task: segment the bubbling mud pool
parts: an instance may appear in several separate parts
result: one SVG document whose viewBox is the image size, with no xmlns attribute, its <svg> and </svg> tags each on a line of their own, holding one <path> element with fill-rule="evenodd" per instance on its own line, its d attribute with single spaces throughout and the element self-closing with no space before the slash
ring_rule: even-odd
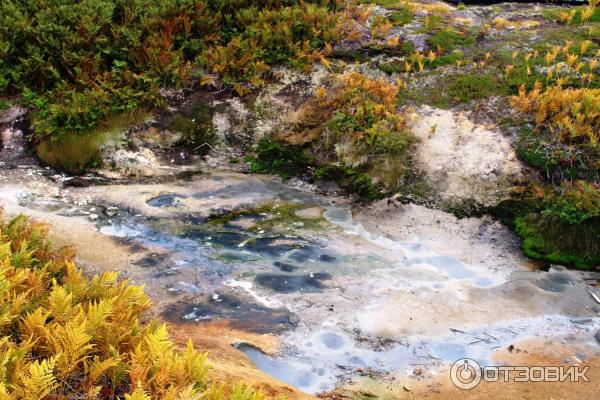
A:
<svg viewBox="0 0 600 400">
<path fill-rule="evenodd" d="M 469 263 L 460 260 L 465 258 L 440 253 L 417 237 L 401 241 L 369 230 L 353 218 L 351 207 L 344 199 L 323 197 L 291 186 L 269 177 L 215 173 L 167 183 L 116 185 L 78 189 L 72 196 L 86 201 L 59 201 L 21 194 L 20 205 L 62 215 L 88 215 L 92 209 L 97 215 L 97 230 L 129 247 L 131 253 L 143 249 L 148 254 L 136 261 L 135 283 L 144 283 L 157 303 L 164 305 L 164 318 L 180 323 L 201 324 L 207 321 L 225 321 L 238 330 L 277 335 L 281 345 L 278 354 L 265 354 L 258 348 L 243 342 L 236 344 L 261 370 L 301 390 L 314 394 L 334 389 L 341 382 L 359 375 L 382 376 L 408 376 L 417 368 L 432 376 L 447 372 L 448 364 L 467 356 L 484 365 L 493 364 L 496 351 L 531 337 L 586 347 L 590 352 L 577 355 L 580 360 L 599 355 L 593 334 L 600 329 L 599 307 L 585 290 L 585 280 L 594 277 L 592 273 L 575 272 L 556 267 L 546 271 L 531 272 L 518 256 L 502 262 L 491 255 L 485 262 Z"/>
</svg>

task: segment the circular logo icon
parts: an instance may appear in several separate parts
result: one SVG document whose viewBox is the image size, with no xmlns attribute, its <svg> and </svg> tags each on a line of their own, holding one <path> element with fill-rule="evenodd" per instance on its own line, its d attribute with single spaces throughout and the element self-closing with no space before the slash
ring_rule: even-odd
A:
<svg viewBox="0 0 600 400">
<path fill-rule="evenodd" d="M 463 358 L 453 363 L 450 372 L 450 377 L 453 384 L 458 388 L 466 390 L 472 389 L 478 385 L 482 378 L 482 373 L 480 365 L 475 360 L 467 358 Z"/>
</svg>

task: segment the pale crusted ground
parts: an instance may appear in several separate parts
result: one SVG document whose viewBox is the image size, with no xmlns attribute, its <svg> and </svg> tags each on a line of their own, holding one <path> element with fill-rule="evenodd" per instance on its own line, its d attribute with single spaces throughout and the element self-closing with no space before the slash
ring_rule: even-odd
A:
<svg viewBox="0 0 600 400">
<path fill-rule="evenodd" d="M 597 399 L 600 391 L 600 358 L 594 357 L 583 360 L 578 358 L 577 350 L 563 343 L 529 340 L 517 343 L 511 352 L 506 348 L 498 350 L 496 358 L 501 365 L 512 366 L 570 366 L 589 367 L 587 374 L 589 382 L 583 380 L 576 382 L 515 382 L 510 374 L 510 382 L 482 382 L 475 388 L 468 390 L 461 390 L 454 386 L 447 371 L 435 377 L 421 375 L 409 374 L 388 382 L 377 382 L 366 378 L 347 388 L 356 393 L 385 400 L 400 399 L 418 400 L 422 399 L 439 400 L 487 400 L 491 399 L 508 400 L 556 400 L 573 399 L 592 400 Z"/>
<path fill-rule="evenodd" d="M 493 206 L 506 195 L 512 184 L 522 176 L 522 165 L 518 160 L 510 138 L 505 136 L 494 125 L 483 125 L 472 122 L 467 113 L 456 113 L 450 110 L 444 110 L 423 106 L 412 115 L 413 121 L 410 129 L 420 140 L 416 148 L 416 161 L 419 168 L 424 171 L 431 186 L 435 187 L 442 199 L 452 201 L 472 199 L 486 206 Z"/>
</svg>

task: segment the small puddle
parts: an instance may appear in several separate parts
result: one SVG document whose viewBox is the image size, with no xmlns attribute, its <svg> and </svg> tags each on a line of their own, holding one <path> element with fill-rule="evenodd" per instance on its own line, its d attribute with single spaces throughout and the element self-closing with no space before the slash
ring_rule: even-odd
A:
<svg viewBox="0 0 600 400">
<path fill-rule="evenodd" d="M 332 278 L 331 274 L 324 272 L 317 272 L 303 275 L 279 274 L 260 274 L 255 278 L 255 282 L 261 286 L 280 293 L 305 292 L 321 292 L 325 287 L 322 281 L 331 280 Z"/>
<path fill-rule="evenodd" d="M 162 194 L 158 196 L 151 198 L 147 200 L 147 204 L 153 207 L 172 207 L 176 206 L 179 201 L 186 198 L 188 196 L 184 196 L 173 193 L 168 193 L 166 194 Z"/>
</svg>

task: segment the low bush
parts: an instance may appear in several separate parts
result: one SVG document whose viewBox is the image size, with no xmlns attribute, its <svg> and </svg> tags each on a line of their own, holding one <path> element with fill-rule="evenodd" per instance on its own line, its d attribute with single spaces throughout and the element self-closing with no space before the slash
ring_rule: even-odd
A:
<svg viewBox="0 0 600 400">
<path fill-rule="evenodd" d="M 218 82 L 243 94 L 262 84 L 264 74 L 272 63 L 285 63 L 303 69 L 322 56 L 327 44 L 343 38 L 343 31 L 351 25 L 343 23 L 343 12 L 334 12 L 336 1 L 216 0 L 168 0 L 157 2 L 146 0 L 125 1 L 121 0 L 76 1 L 58 0 L 27 1 L 7 0 L 0 5 L 0 96 L 21 95 L 24 104 L 33 111 L 32 128 L 37 138 L 56 137 L 65 134 L 89 132 L 112 114 L 132 111 L 141 107 L 163 106 L 164 101 L 158 93 L 161 87 L 182 88 L 193 82 Z"/>
<path fill-rule="evenodd" d="M 338 76 L 329 91 L 322 87 L 316 90 L 315 97 L 305 104 L 302 120 L 297 123 L 298 135 L 307 133 L 308 140 L 301 146 L 271 140 L 267 138 L 261 140 L 256 147 L 251 162 L 252 172 L 274 172 L 286 178 L 308 171 L 309 167 L 315 168 L 313 177 L 317 179 L 332 179 L 364 201 L 373 200 L 398 187 L 411 167 L 411 150 L 416 138 L 407 127 L 403 115 L 397 111 L 398 93 L 403 86 L 402 82 L 391 83 L 370 78 L 359 73 L 345 73 Z"/>
<path fill-rule="evenodd" d="M 72 399 L 81 398 L 143 400 L 157 399 L 190 400 L 204 398 L 217 399 L 226 398 L 225 392 L 208 381 L 206 354 L 198 353 L 190 341 L 185 349 L 177 349 L 169 338 L 166 325 L 156 322 L 140 323 L 140 315 L 150 307 L 150 301 L 141 287 L 117 279 L 117 273 L 107 273 L 91 277 L 84 276 L 73 263 L 74 253 L 71 248 L 54 249 L 46 238 L 47 227 L 22 216 L 8 222 L 0 218 L 0 399 Z M 235 385 L 227 398 L 257 400 L 264 396 L 241 385 Z"/>
<path fill-rule="evenodd" d="M 597 239 L 600 235 L 600 130 L 600 83 L 597 72 L 599 51 L 595 39 L 597 30 L 573 27 L 569 28 L 567 36 L 549 36 L 548 40 L 526 53 L 513 52 L 505 65 L 502 84 L 504 93 L 512 95 L 510 101 L 514 109 L 523 119 L 517 140 L 518 157 L 542 172 L 547 180 L 542 184 L 530 184 L 527 189 L 500 205 L 499 210 L 504 220 L 513 226 L 522 238 L 524 253 L 533 258 L 588 269 L 600 264 L 600 249 Z M 569 25 L 592 21 L 597 12 L 593 1 L 588 7 L 574 9 L 560 18 Z"/>
<path fill-rule="evenodd" d="M 334 150 L 340 163 L 353 168 L 366 167 L 368 175 L 377 182 L 381 183 L 389 189 L 397 186 L 411 166 L 411 146 L 417 140 L 406 126 L 404 118 L 397 110 L 398 93 L 401 89 L 402 83 L 388 83 L 382 80 L 374 80 L 358 73 L 347 73 L 340 76 L 336 85 L 329 91 L 323 91 L 317 94 L 318 100 L 322 107 L 331 111 L 329 119 L 325 124 L 324 139 Z"/>
<path fill-rule="evenodd" d="M 73 134 L 65 134 L 54 140 L 46 140 L 37 145 L 35 149 L 38 157 L 45 164 L 59 169 L 71 174 L 79 174 L 85 171 L 87 168 L 100 166 L 102 161 L 101 152 L 101 148 L 103 141 L 103 136 L 99 135 L 83 135 L 75 133 Z"/>
<path fill-rule="evenodd" d="M 568 11 L 562 11 L 558 9 L 553 10 L 546 14 L 552 19 L 557 20 L 563 23 L 571 25 L 572 24 L 576 24 L 600 22 L 600 8 L 597 8 L 598 0 L 591 0 L 587 6 L 574 7 Z"/>
<path fill-rule="evenodd" d="M 521 88 L 519 95 L 512 98 L 512 104 L 518 110 L 526 114 L 530 114 L 534 117 L 538 130 L 548 130 L 558 141 L 576 143 L 588 143 L 593 146 L 600 146 L 600 89 L 584 89 L 564 88 L 560 86 L 548 87 L 542 92 L 541 83 L 537 82 L 533 90 L 528 92 L 525 87 Z"/>
</svg>

